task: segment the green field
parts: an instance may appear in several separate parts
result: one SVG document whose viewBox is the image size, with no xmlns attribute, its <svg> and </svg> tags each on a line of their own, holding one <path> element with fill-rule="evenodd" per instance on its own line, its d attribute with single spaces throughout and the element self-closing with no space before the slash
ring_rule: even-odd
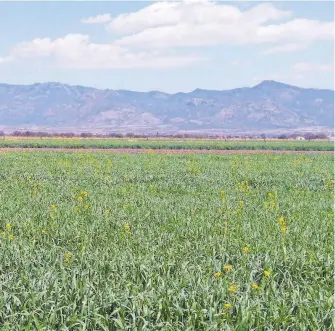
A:
<svg viewBox="0 0 335 331">
<path fill-rule="evenodd" d="M 0 152 L 0 277 L 0 330 L 205 330 L 329 330 L 334 328 L 333 313 L 333 240 L 334 236 L 333 155 L 290 155 L 286 154 L 224 155 L 201 154 L 175 155 L 148 153 L 139 154 L 26 152 Z"/>
<path fill-rule="evenodd" d="M 266 140 L 267 141 L 259 140 L 237 140 L 197 139 L 160 139 L 152 138 L 148 139 L 108 138 L 104 139 L 94 138 L 67 138 L 63 139 L 59 138 L 17 138 L 7 137 L 0 140 L 0 147 L 19 147 L 40 148 L 44 147 L 57 148 L 116 148 L 120 149 L 124 148 L 157 149 L 186 149 L 241 150 L 288 150 L 307 151 L 311 150 L 322 151 L 334 151 L 334 142 L 322 141 Z"/>
</svg>

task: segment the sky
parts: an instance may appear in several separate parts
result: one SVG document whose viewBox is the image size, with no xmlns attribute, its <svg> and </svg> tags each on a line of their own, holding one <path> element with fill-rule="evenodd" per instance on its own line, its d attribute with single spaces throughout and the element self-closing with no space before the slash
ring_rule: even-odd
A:
<svg viewBox="0 0 335 331">
<path fill-rule="evenodd" d="M 244 1 L 217 2 L 202 0 L 192 0 L 176 2 L 112 1 L 99 2 L 95 1 L 45 2 L 15 1 L 0 2 L 0 79 L 0 83 L 19 84 L 30 84 L 38 82 L 56 82 L 100 88 L 146 91 L 158 90 L 170 93 L 191 91 L 197 88 L 221 90 L 255 85 L 264 80 L 274 80 L 303 87 L 334 88 L 334 3 L 330 1 L 284 1 L 266 2 Z"/>
</svg>

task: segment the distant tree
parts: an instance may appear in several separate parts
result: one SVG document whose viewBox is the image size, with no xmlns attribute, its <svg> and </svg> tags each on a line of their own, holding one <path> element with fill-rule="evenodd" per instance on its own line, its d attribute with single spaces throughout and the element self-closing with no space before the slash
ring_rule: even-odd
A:
<svg viewBox="0 0 335 331">
<path fill-rule="evenodd" d="M 72 132 L 64 132 L 60 134 L 60 138 L 61 137 L 71 138 L 75 136 L 76 135 Z"/>
<path fill-rule="evenodd" d="M 126 137 L 131 138 L 132 138 L 136 135 L 133 133 L 126 133 Z"/>
<path fill-rule="evenodd" d="M 266 139 L 266 134 L 264 133 L 263 132 L 260 136 L 264 141 L 265 143 Z"/>
<path fill-rule="evenodd" d="M 123 138 L 124 137 L 123 133 L 116 133 L 115 137 L 118 138 Z"/>
<path fill-rule="evenodd" d="M 25 131 L 25 133 L 24 131 L 22 135 L 26 137 L 33 136 L 33 133 L 29 131 Z"/>
<path fill-rule="evenodd" d="M 299 136 L 300 136 L 302 135 L 297 133 L 293 133 L 289 135 L 288 138 L 293 139 L 294 139 Z"/>
<path fill-rule="evenodd" d="M 0 135 L 1 137 L 5 136 L 5 135 L 4 131 L 0 131 Z"/>
<path fill-rule="evenodd" d="M 318 133 L 316 134 L 315 135 L 315 139 L 327 139 L 328 138 L 327 134 L 323 133 Z"/>
<path fill-rule="evenodd" d="M 45 137 L 49 137 L 49 133 L 45 132 L 43 132 L 39 131 L 41 132 L 36 132 L 36 136 L 38 137 L 42 137 L 40 138 Z"/>
<path fill-rule="evenodd" d="M 314 134 L 309 132 L 304 134 L 304 138 L 309 141 L 315 139 L 316 138 Z"/>
<path fill-rule="evenodd" d="M 93 136 L 93 134 L 89 132 L 85 132 L 87 133 L 82 133 L 79 135 L 83 138 L 88 138 Z"/>
<path fill-rule="evenodd" d="M 284 134 L 282 134 L 278 136 L 278 139 L 287 139 L 287 136 Z"/>
</svg>

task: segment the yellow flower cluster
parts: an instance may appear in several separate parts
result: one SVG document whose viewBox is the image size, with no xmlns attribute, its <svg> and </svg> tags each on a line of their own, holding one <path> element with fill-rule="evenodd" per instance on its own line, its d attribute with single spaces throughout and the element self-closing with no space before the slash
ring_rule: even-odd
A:
<svg viewBox="0 0 335 331">
<path fill-rule="evenodd" d="M 225 265 L 224 268 L 225 271 L 228 272 L 232 270 L 232 266 L 230 265 Z"/>
<path fill-rule="evenodd" d="M 75 205 L 74 210 L 75 212 L 79 212 L 82 209 L 87 209 L 93 204 L 89 203 L 84 203 L 86 198 L 88 197 L 88 192 L 86 191 L 81 191 L 79 195 L 77 196 L 73 196 L 74 200 L 75 200 L 80 204 L 76 206 Z"/>
<path fill-rule="evenodd" d="M 241 181 L 241 182 L 237 184 L 238 189 L 240 192 L 244 192 L 246 193 L 250 191 L 250 187 L 249 186 L 248 181 Z"/>
<path fill-rule="evenodd" d="M 8 236 L 8 239 L 11 241 L 13 241 L 15 237 L 14 236 L 12 232 L 12 227 L 11 223 L 6 223 L 5 227 L 5 231 L 1 232 L 1 236 Z"/>
<path fill-rule="evenodd" d="M 79 195 L 78 196 L 74 196 L 73 198 L 78 201 L 81 202 L 88 196 L 88 192 L 86 191 L 81 191 Z"/>
<path fill-rule="evenodd" d="M 224 307 L 226 310 L 230 310 L 232 306 L 230 303 L 226 303 L 225 305 L 224 303 Z"/>
<path fill-rule="evenodd" d="M 229 292 L 231 293 L 235 293 L 238 289 L 237 285 L 235 284 L 231 284 L 231 286 L 229 288 Z"/>
<path fill-rule="evenodd" d="M 65 253 L 64 258 L 64 263 L 68 264 L 72 263 L 72 254 L 70 252 L 66 252 L 68 253 Z"/>
<path fill-rule="evenodd" d="M 222 273 L 220 272 L 215 272 L 214 275 L 214 277 L 218 279 L 219 278 L 221 277 Z"/>
<path fill-rule="evenodd" d="M 260 290 L 260 288 L 258 284 L 254 283 L 253 285 L 252 283 L 252 289 L 256 290 Z"/>
<path fill-rule="evenodd" d="M 129 224 L 128 223 L 124 225 L 124 233 L 127 235 L 132 235 L 131 228 Z"/>
<path fill-rule="evenodd" d="M 285 219 L 283 218 L 285 217 L 280 217 L 278 218 L 278 222 L 280 226 L 280 228 L 282 233 L 286 233 L 287 231 L 287 223 Z"/>
<path fill-rule="evenodd" d="M 221 202 L 224 203 L 225 203 L 226 199 L 226 195 L 224 190 L 221 190 L 220 192 L 221 198 Z"/>
<path fill-rule="evenodd" d="M 268 200 L 266 201 L 264 201 L 264 207 L 265 209 L 274 210 L 278 210 L 279 208 L 279 206 L 277 202 L 275 194 L 271 192 L 269 192 L 268 195 Z"/>
<path fill-rule="evenodd" d="M 238 291 L 238 287 L 237 284 L 233 283 L 229 286 L 228 290 L 230 294 L 233 294 L 237 292 Z M 255 291 L 255 293 L 259 293 L 260 290 L 261 292 L 261 288 L 257 283 L 253 283 L 251 286 L 251 289 Z M 219 271 L 214 273 L 214 278 L 217 279 L 221 278 L 223 274 Z M 262 271 L 264 272 L 264 276 L 268 278 L 270 277 L 271 273 L 269 270 L 265 269 Z M 228 272 L 232 270 L 232 266 L 230 265 L 225 265 L 224 268 L 225 271 Z M 231 306 L 230 304 L 226 304 L 225 306 L 224 304 L 225 309 L 228 310 L 232 307 Z M 249 247 L 244 247 L 244 249 L 247 248 Z M 250 249 L 247 249 L 247 253 L 249 250 Z"/>
<path fill-rule="evenodd" d="M 223 269 L 226 271 L 224 272 L 228 272 L 232 270 L 232 266 L 230 265 L 225 265 Z M 222 272 L 215 272 L 214 275 L 215 278 L 217 279 L 221 277 L 222 276 Z"/>
</svg>

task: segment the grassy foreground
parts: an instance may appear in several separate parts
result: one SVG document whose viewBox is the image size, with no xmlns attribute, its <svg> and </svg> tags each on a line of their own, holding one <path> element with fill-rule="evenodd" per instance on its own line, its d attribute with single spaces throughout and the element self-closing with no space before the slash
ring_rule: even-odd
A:
<svg viewBox="0 0 335 331">
<path fill-rule="evenodd" d="M 152 138 L 148 139 L 108 138 L 104 139 L 98 138 L 29 138 L 7 137 L 0 140 L 0 147 L 8 147 L 41 148 L 45 147 L 54 148 L 113 148 L 120 149 L 124 148 L 149 149 L 192 149 L 235 150 L 285 150 L 308 151 L 334 151 L 334 142 L 322 141 L 266 140 L 249 140 L 245 141 L 241 140 L 232 140 L 188 139 L 160 139 Z"/>
<path fill-rule="evenodd" d="M 0 330 L 283 330 L 329 330 L 333 328 L 333 215 L 333 155 L 189 155 L 26 152 L 0 152 Z"/>
</svg>

